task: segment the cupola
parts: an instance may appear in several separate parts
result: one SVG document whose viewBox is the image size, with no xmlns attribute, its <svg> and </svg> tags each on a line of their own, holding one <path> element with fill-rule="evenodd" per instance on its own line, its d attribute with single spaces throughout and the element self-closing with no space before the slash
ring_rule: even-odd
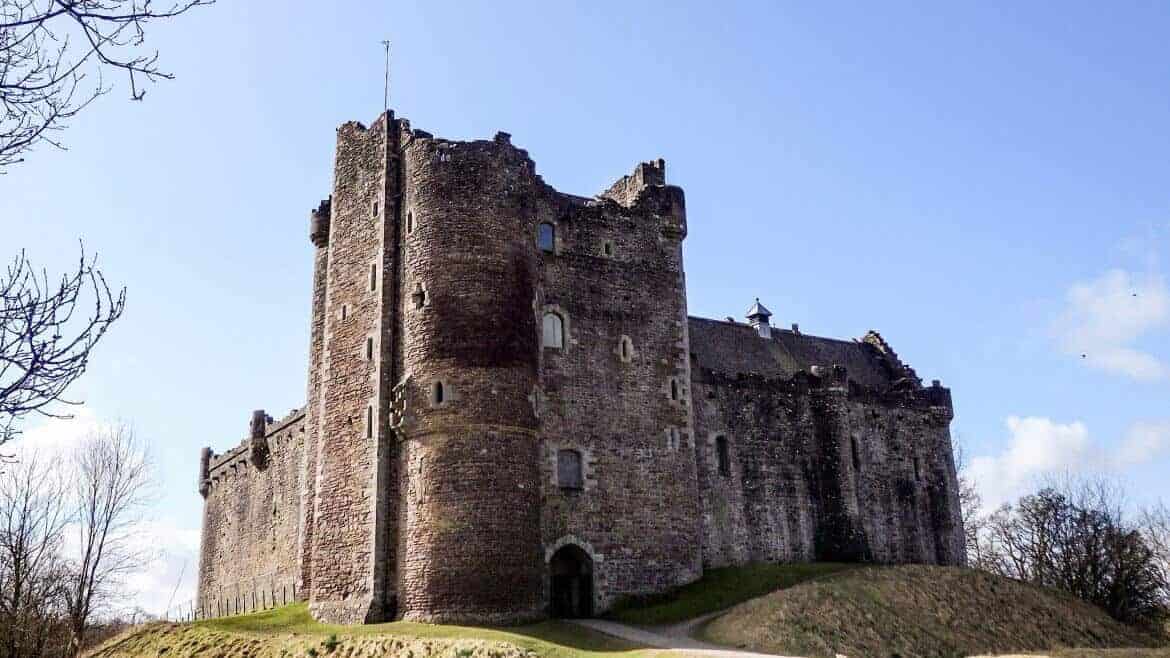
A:
<svg viewBox="0 0 1170 658">
<path fill-rule="evenodd" d="M 746 317 L 750 325 L 757 330 L 758 334 L 764 338 L 771 338 L 771 333 L 770 318 L 773 314 L 765 308 L 757 297 L 754 303 L 747 312 Z"/>
</svg>

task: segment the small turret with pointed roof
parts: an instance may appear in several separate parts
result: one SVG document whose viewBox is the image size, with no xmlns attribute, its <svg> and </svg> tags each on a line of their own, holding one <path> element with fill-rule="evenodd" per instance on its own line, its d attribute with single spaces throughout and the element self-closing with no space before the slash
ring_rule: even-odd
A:
<svg viewBox="0 0 1170 658">
<path fill-rule="evenodd" d="M 755 328 L 760 336 L 766 338 L 771 338 L 770 318 L 772 314 L 768 309 L 761 304 L 759 298 L 757 297 L 754 304 L 748 310 L 746 316 L 750 325 Z"/>
</svg>

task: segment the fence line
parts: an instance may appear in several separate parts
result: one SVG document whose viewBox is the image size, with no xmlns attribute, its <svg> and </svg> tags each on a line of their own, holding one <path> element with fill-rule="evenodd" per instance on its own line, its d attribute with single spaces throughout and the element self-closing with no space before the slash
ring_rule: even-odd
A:
<svg viewBox="0 0 1170 658">
<path fill-rule="evenodd" d="M 167 609 L 162 616 L 165 621 L 185 622 L 257 612 L 274 608 L 296 602 L 298 594 L 296 579 L 287 576 L 278 584 L 277 574 L 273 573 L 254 577 L 245 581 L 238 581 L 222 586 L 200 598 L 192 599 Z M 270 579 L 266 584 L 259 583 L 265 579 Z"/>
</svg>

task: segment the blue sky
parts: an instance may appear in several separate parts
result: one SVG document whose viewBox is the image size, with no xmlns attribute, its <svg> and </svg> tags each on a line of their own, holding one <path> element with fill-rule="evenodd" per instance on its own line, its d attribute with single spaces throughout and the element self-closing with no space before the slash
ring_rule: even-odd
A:
<svg viewBox="0 0 1170 658">
<path fill-rule="evenodd" d="M 1010 497 L 1047 472 L 1102 469 L 1125 480 L 1136 502 L 1170 497 L 1170 298 L 1166 274 L 1170 257 L 1170 9 L 1163 3 L 971 3 L 938 8 L 921 3 L 872 3 L 524 2 L 291 2 L 223 0 L 148 35 L 177 80 L 152 87 L 143 103 L 129 103 L 123 86 L 90 107 L 63 136 L 69 151 L 41 150 L 0 179 L 2 252 L 21 249 L 52 270 L 69 267 L 78 236 L 100 254 L 109 278 L 128 287 L 129 307 L 77 390 L 88 403 L 76 422 L 30 427 L 29 440 L 66 441 L 91 423 L 127 418 L 154 446 L 162 484 L 155 525 L 170 558 L 141 579 L 144 605 L 164 606 L 177 580 L 180 600 L 192 592 L 201 500 L 194 488 L 200 447 L 229 448 L 245 434 L 250 410 L 263 407 L 277 417 L 304 401 L 311 264 L 307 211 L 329 193 L 334 127 L 347 120 L 372 121 L 382 103 L 382 38 L 394 41 L 391 105 L 416 126 L 450 138 L 489 138 L 500 129 L 529 151 L 546 180 L 565 192 L 596 194 L 642 159 L 666 158 L 669 181 L 686 189 L 690 230 L 685 249 L 690 312 L 707 317 L 739 316 L 758 295 L 784 327 L 796 321 L 806 333 L 852 338 L 877 328 L 924 379 L 939 378 L 954 391 L 955 423 L 989 500 Z"/>
</svg>

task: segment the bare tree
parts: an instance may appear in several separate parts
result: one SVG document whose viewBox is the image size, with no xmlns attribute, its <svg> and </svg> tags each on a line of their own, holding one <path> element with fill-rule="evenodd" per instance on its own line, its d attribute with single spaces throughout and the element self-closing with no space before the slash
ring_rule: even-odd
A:
<svg viewBox="0 0 1170 658">
<path fill-rule="evenodd" d="M 44 270 L 38 271 L 21 251 L 0 279 L 0 445 L 16 436 L 18 421 L 30 414 L 63 418 L 54 403 L 76 404 L 64 397 L 67 389 L 85 372 L 92 351 L 113 323 L 121 317 L 125 304 L 125 288 L 114 294 L 96 263 L 96 258 L 87 258 L 83 246 L 76 270 L 52 283 Z"/>
<path fill-rule="evenodd" d="M 978 564 L 982 558 L 980 551 L 980 535 L 987 522 L 983 512 L 983 501 L 976 482 L 972 479 L 967 471 L 969 463 L 966 445 L 961 435 L 956 434 L 953 441 L 956 470 L 958 481 L 960 508 L 967 554 L 967 563 L 973 566 Z"/>
<path fill-rule="evenodd" d="M 60 462 L 30 453 L 17 465 L 0 474 L 0 658 L 46 658 L 64 656 L 69 647 L 65 610 L 66 567 L 61 557 L 61 546 L 68 521 L 66 488 Z"/>
<path fill-rule="evenodd" d="M 103 71 L 113 71 L 128 77 L 131 100 L 141 100 L 146 93 L 141 84 L 174 77 L 158 68 L 158 53 L 143 50 L 147 25 L 183 14 L 195 6 L 212 4 L 215 0 L 175 0 L 158 8 L 149 0 L 0 0 L 0 123 L 0 174 L 8 166 L 23 161 L 23 155 L 41 142 L 63 148 L 56 134 L 83 108 L 110 89 L 103 80 Z"/>
<path fill-rule="evenodd" d="M 1155 547 L 1148 541 L 1140 526 L 1125 519 L 1122 489 L 1114 483 L 1101 479 L 1074 480 L 1068 479 L 1021 498 L 1015 505 L 1005 505 L 989 516 L 979 539 L 981 559 L 977 566 L 997 574 L 1044 586 L 1062 589 L 1101 607 L 1114 617 L 1124 622 L 1155 626 L 1165 618 L 1167 610 L 1165 573 L 1160 567 Z"/>
<path fill-rule="evenodd" d="M 1170 608 L 1170 508 L 1164 502 L 1160 503 L 1145 510 L 1141 523 L 1147 543 L 1155 553 L 1166 586 L 1162 596 Z"/>
<path fill-rule="evenodd" d="M 79 449 L 75 460 L 74 489 L 78 517 L 75 524 L 79 535 L 79 556 L 67 593 L 68 616 L 71 628 L 71 647 L 78 652 L 85 644 L 86 632 L 94 616 L 113 605 L 123 578 L 147 560 L 148 556 L 134 535 L 150 500 L 152 481 L 150 460 L 145 446 L 126 424 L 104 428 L 90 436 Z"/>
</svg>

